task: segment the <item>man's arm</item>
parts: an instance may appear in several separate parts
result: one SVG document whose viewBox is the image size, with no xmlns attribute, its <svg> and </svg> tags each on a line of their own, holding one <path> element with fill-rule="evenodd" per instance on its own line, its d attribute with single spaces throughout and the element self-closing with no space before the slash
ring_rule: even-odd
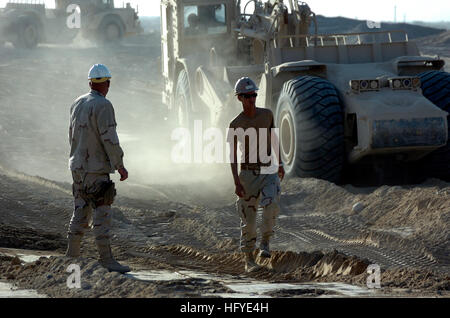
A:
<svg viewBox="0 0 450 318">
<path fill-rule="evenodd" d="M 117 125 L 115 119 L 115 115 L 113 107 L 110 103 L 105 103 L 101 108 L 97 116 L 97 123 L 101 141 L 104 147 L 105 151 L 115 170 L 118 170 L 121 176 L 121 181 L 125 180 L 128 176 L 128 173 L 124 167 L 123 160 L 124 153 L 120 145 L 118 136 L 116 130 Z"/>
<path fill-rule="evenodd" d="M 72 146 L 73 131 L 72 126 L 72 118 L 73 104 L 70 109 L 69 118 L 69 145 Z"/>
<path fill-rule="evenodd" d="M 70 123 L 69 130 L 69 145 L 72 146 L 72 127 Z"/>
<path fill-rule="evenodd" d="M 239 197 L 243 197 L 245 195 L 245 191 L 240 181 L 238 172 L 237 151 L 237 136 L 234 136 L 234 140 L 232 141 L 231 146 L 233 150 L 231 154 L 230 163 L 235 186 L 235 192 Z"/>
</svg>

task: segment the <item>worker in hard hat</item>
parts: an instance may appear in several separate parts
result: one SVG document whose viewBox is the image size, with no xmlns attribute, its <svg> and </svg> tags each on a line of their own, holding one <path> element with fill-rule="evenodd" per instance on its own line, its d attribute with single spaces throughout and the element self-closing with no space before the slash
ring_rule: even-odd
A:
<svg viewBox="0 0 450 318">
<path fill-rule="evenodd" d="M 265 258 L 271 258 L 269 245 L 276 219 L 280 211 L 280 179 L 282 180 L 285 174 L 284 168 L 278 156 L 279 152 L 278 135 L 273 131 L 274 125 L 274 118 L 271 109 L 256 108 L 257 87 L 253 80 L 247 77 L 243 77 L 236 82 L 235 93 L 244 110 L 230 122 L 227 139 L 231 147 L 231 168 L 235 186 L 235 192 L 238 197 L 236 204 L 241 220 L 241 233 L 240 248 L 245 256 L 245 271 L 251 272 L 259 268 L 255 261 L 255 248 L 257 237 L 257 228 L 256 223 L 257 211 L 259 206 L 263 207 L 262 222 L 260 227 L 261 237 L 259 256 Z M 237 148 L 238 142 L 242 154 L 239 174 L 238 175 Z M 267 152 L 267 158 L 276 158 L 265 163 L 261 155 L 264 151 L 264 142 Z M 252 129 L 256 138 L 252 138 Z M 266 130 L 265 136 L 261 130 Z"/>
<path fill-rule="evenodd" d="M 96 64 L 91 67 L 88 77 L 90 88 L 90 92 L 77 98 L 71 107 L 70 114 L 69 143 L 71 147 L 70 152 L 69 167 L 72 172 L 74 202 L 75 206 L 68 230 L 68 245 L 66 256 L 71 257 L 80 257 L 80 240 L 89 226 L 92 209 L 93 229 L 96 245 L 100 256 L 99 260 L 100 264 L 109 270 L 124 273 L 130 271 L 129 267 L 121 265 L 113 258 L 110 245 L 111 215 L 111 205 L 116 194 L 115 186 L 109 175 L 117 170 L 121 176 L 120 181 L 128 179 L 128 173 L 123 164 L 123 152 L 120 146 L 116 130 L 115 112 L 112 104 L 106 97 L 110 88 L 111 73 L 105 65 Z"/>
</svg>

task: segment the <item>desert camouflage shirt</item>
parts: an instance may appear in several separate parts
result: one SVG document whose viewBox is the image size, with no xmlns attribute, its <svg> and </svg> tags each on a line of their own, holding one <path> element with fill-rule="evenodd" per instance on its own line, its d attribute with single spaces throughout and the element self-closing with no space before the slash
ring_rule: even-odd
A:
<svg viewBox="0 0 450 318">
<path fill-rule="evenodd" d="M 70 170 L 81 170 L 92 173 L 114 173 L 114 171 L 123 167 L 123 152 L 120 146 L 116 130 L 115 112 L 113 107 L 109 100 L 95 90 L 91 90 L 91 92 L 78 98 L 71 107 L 70 114 L 69 140 L 71 148 L 70 153 L 69 166 Z"/>
</svg>

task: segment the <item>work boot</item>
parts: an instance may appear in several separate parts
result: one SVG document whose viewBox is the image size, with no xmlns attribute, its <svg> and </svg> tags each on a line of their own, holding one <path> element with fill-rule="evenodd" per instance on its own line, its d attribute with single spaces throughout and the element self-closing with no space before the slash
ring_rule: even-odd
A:
<svg viewBox="0 0 450 318">
<path fill-rule="evenodd" d="M 80 257 L 80 248 L 82 235 L 70 234 L 68 234 L 68 244 L 65 257 L 71 257 L 76 258 Z"/>
<path fill-rule="evenodd" d="M 252 252 L 246 252 L 245 255 L 245 271 L 248 273 L 253 272 L 259 269 L 259 265 L 256 263 Z"/>
<path fill-rule="evenodd" d="M 270 258 L 271 256 L 270 250 L 269 247 L 269 242 L 261 242 L 260 247 L 260 252 L 259 256 L 263 258 Z"/>
<path fill-rule="evenodd" d="M 96 240 L 96 243 L 100 258 L 99 257 L 99 262 L 100 264 L 111 272 L 112 271 L 122 273 L 122 274 L 130 271 L 130 268 L 128 266 L 124 266 L 119 263 L 113 258 L 111 250 L 110 243 L 109 239 L 103 239 L 99 240 Z"/>
</svg>

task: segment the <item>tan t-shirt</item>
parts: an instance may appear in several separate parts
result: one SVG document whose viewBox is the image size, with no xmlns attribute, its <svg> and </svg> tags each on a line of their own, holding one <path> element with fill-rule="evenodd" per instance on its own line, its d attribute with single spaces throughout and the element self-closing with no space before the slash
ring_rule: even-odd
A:
<svg viewBox="0 0 450 318">
<path fill-rule="evenodd" d="M 227 136 L 227 141 L 231 146 L 231 151 L 233 148 L 233 143 L 238 141 L 241 154 L 241 163 L 249 163 L 268 164 L 271 153 L 271 129 L 275 128 L 273 114 L 270 109 L 260 108 L 256 108 L 256 115 L 252 118 L 248 117 L 242 112 L 235 118 L 234 118 L 230 124 Z M 263 158 L 259 152 L 261 147 Z M 267 153 L 267 158 L 264 158 L 264 153 Z"/>
</svg>

